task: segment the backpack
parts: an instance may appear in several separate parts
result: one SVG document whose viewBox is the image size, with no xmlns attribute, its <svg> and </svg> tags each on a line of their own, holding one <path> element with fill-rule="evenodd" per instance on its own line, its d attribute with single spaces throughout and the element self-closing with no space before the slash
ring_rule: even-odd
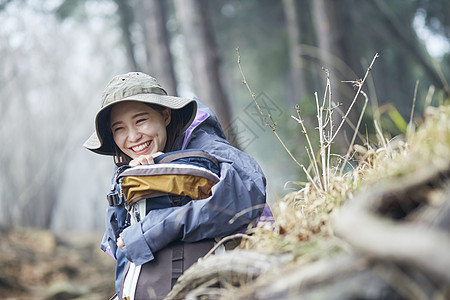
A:
<svg viewBox="0 0 450 300">
<path fill-rule="evenodd" d="M 155 164 L 132 167 L 125 165 L 119 166 L 116 172 L 114 181 L 119 184 L 120 192 L 111 191 L 107 198 L 111 205 L 117 205 L 124 204 L 129 213 L 131 224 L 137 223 L 150 211 L 154 209 L 160 209 L 184 205 L 192 201 L 204 199 L 210 196 L 212 187 L 219 181 L 220 171 L 219 163 L 213 156 L 201 150 L 183 150 L 162 154 L 154 159 Z M 205 255 L 214 245 L 214 240 L 205 240 L 195 243 L 187 243 L 176 241 L 154 254 L 155 259 L 140 266 L 128 263 L 122 276 L 119 300 L 133 295 L 139 298 L 148 298 L 150 289 L 158 299 L 168 293 L 182 273 L 199 258 Z"/>
<path fill-rule="evenodd" d="M 202 150 L 181 150 L 162 154 L 154 159 L 155 164 L 132 167 L 126 164 L 119 166 L 116 172 L 114 180 L 120 186 L 120 192 L 112 190 L 107 196 L 110 206 L 115 206 L 124 203 L 129 212 L 133 211 L 133 206 L 139 202 L 145 199 L 147 208 L 145 214 L 152 209 L 158 209 L 184 205 L 190 201 L 204 199 L 211 195 L 211 188 L 219 181 L 220 169 L 219 164 L 215 157 Z"/>
</svg>

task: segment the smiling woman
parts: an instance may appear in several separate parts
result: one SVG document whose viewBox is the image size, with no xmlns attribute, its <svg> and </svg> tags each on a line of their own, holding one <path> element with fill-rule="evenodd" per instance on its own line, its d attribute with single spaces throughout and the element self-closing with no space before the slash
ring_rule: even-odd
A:
<svg viewBox="0 0 450 300">
<path fill-rule="evenodd" d="M 123 154 L 134 160 L 141 156 L 149 157 L 158 152 L 164 151 L 167 139 L 166 128 L 171 121 L 171 112 L 170 108 L 165 108 L 155 109 L 145 103 L 130 101 L 125 101 L 113 105 L 110 116 L 111 128 L 112 133 L 115 144 Z"/>
<path fill-rule="evenodd" d="M 212 248 L 215 240 L 242 230 L 255 222 L 261 214 L 265 205 L 266 190 L 266 180 L 258 164 L 252 158 L 229 144 L 215 115 L 199 101 L 167 95 L 164 89 L 149 75 L 137 72 L 115 76 L 107 86 L 103 94 L 101 107 L 95 118 L 96 130 L 86 142 L 85 147 L 99 154 L 114 156 L 116 167 L 108 199 L 109 203 L 106 218 L 106 231 L 102 243 L 102 249 L 116 259 L 116 290 L 120 299 L 162 299 L 169 292 L 179 276 L 189 267 Z M 209 165 L 215 165 L 218 172 L 213 174 L 213 183 L 202 197 L 193 196 L 188 190 L 199 190 L 190 182 L 179 182 L 171 177 L 170 181 L 156 181 L 152 179 L 146 186 L 142 182 L 142 172 L 147 169 L 159 174 L 163 168 L 169 168 L 163 163 L 159 166 L 160 160 L 166 159 L 166 155 L 181 156 L 186 162 L 197 164 L 206 157 Z M 141 195 L 137 204 L 130 204 L 122 192 L 123 184 L 119 185 L 121 170 L 132 167 L 126 171 L 137 175 L 131 185 L 133 189 L 144 190 L 142 195 L 148 195 L 147 186 L 152 185 L 151 192 L 158 191 L 158 200 Z M 168 167 L 185 178 L 187 169 L 194 169 L 203 174 L 210 173 L 207 167 L 181 167 Z M 200 157 L 185 157 L 186 153 L 197 153 Z M 163 187 L 171 185 L 171 191 L 165 191 Z M 144 165 L 154 165 L 149 168 Z"/>
</svg>

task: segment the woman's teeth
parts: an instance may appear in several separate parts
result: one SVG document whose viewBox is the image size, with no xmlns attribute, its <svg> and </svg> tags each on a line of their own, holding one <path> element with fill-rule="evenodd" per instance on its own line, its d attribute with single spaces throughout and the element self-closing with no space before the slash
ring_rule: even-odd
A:
<svg viewBox="0 0 450 300">
<path fill-rule="evenodd" d="M 146 142 L 146 143 L 133 147 L 132 148 L 133 151 L 136 152 L 142 151 L 143 149 L 147 148 L 150 144 L 150 142 Z"/>
</svg>

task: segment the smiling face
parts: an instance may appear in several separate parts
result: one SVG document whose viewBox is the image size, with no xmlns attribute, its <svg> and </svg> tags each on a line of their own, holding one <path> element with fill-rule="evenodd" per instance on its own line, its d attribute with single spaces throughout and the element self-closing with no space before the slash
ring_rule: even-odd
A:
<svg viewBox="0 0 450 300">
<path fill-rule="evenodd" d="M 114 141 L 121 151 L 132 159 L 139 157 L 137 156 L 152 154 L 163 150 L 166 144 L 167 139 L 166 126 L 170 123 L 171 119 L 170 109 L 168 108 L 161 111 L 156 110 L 144 103 L 135 101 L 124 101 L 114 105 L 111 110 L 110 119 L 111 129 Z"/>
</svg>

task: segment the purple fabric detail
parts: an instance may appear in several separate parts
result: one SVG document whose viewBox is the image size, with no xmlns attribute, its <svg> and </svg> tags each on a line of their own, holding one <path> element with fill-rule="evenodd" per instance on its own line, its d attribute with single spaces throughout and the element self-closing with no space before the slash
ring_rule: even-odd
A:
<svg viewBox="0 0 450 300">
<path fill-rule="evenodd" d="M 271 226 L 275 221 L 273 215 L 269 206 L 266 202 L 262 213 L 256 222 L 251 228 L 258 227 L 259 222 L 260 223 L 268 224 Z M 245 228 L 243 229 L 236 232 L 237 233 L 246 233 L 249 228 Z"/>
<path fill-rule="evenodd" d="M 187 142 L 192 132 L 198 125 L 209 117 L 209 114 L 203 111 L 199 110 L 198 109 L 195 117 L 192 123 L 188 128 L 186 131 L 185 136 L 181 150 L 184 150 L 187 144 Z"/>
<path fill-rule="evenodd" d="M 266 202 L 262 213 L 256 222 L 253 227 L 255 227 L 267 225 L 272 226 L 275 221 L 273 215 L 269 206 Z"/>
<path fill-rule="evenodd" d="M 274 221 L 274 218 L 270 208 L 268 204 L 266 203 L 263 211 L 258 221 L 266 222 L 271 223 L 275 222 Z"/>
<path fill-rule="evenodd" d="M 105 249 L 105 253 L 109 255 L 115 260 L 116 260 L 116 259 L 110 247 L 109 246 Z"/>
</svg>

